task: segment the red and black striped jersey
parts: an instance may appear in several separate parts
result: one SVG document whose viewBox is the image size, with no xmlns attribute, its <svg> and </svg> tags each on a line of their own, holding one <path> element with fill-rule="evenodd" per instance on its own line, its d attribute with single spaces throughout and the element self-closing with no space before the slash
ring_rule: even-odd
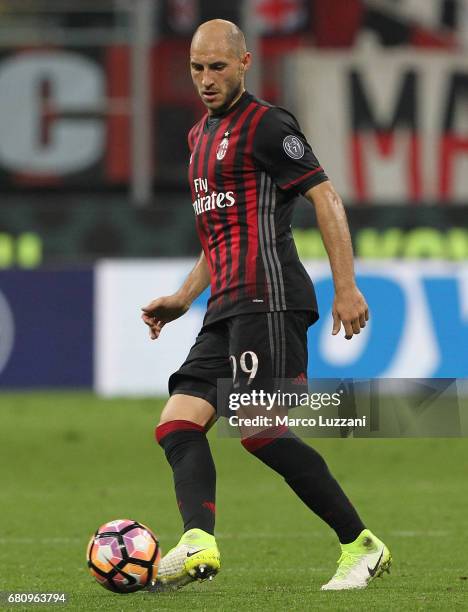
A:
<svg viewBox="0 0 468 612">
<path fill-rule="evenodd" d="M 298 198 L 313 186 L 325 181 L 327 177 L 293 116 L 287 111 L 264 102 L 246 92 L 225 114 L 214 117 L 206 116 L 192 128 L 188 137 L 190 151 L 189 178 L 198 233 L 211 275 L 211 294 L 205 319 L 205 324 L 227 317 L 244 313 L 289 310 L 312 310 L 314 320 L 318 317 L 314 286 L 298 257 L 291 230 L 291 220 L 294 206 Z"/>
</svg>

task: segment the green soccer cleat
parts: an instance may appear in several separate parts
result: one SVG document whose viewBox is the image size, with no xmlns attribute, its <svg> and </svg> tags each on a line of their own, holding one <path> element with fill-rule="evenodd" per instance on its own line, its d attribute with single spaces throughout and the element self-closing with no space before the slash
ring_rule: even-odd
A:
<svg viewBox="0 0 468 612">
<path fill-rule="evenodd" d="M 178 544 L 167 553 L 161 560 L 156 578 L 148 590 L 155 591 L 171 590 L 180 588 L 196 580 L 201 581 L 214 578 L 220 568 L 220 554 L 214 536 L 200 529 L 191 529 L 184 534 Z"/>
<path fill-rule="evenodd" d="M 379 577 L 385 572 L 390 573 L 390 567 L 392 562 L 392 558 L 390 552 L 383 542 L 382 542 L 367 529 L 362 531 L 356 540 L 350 544 L 341 545 L 342 553 L 338 561 L 338 567 L 336 572 L 330 581 L 322 586 L 320 590 L 332 590 L 361 589 L 366 587 L 374 578 Z"/>
</svg>

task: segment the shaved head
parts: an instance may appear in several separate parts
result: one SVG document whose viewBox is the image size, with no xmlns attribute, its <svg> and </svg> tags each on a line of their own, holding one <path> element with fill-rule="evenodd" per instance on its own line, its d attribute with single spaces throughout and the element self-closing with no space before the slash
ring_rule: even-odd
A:
<svg viewBox="0 0 468 612">
<path fill-rule="evenodd" d="M 206 22 L 200 25 L 193 36 L 191 49 L 196 49 L 200 47 L 213 46 L 219 47 L 221 45 L 227 51 L 231 53 L 236 57 L 241 58 L 245 56 L 246 50 L 246 41 L 243 33 L 237 25 L 229 21 L 221 19 L 215 19 Z"/>
<path fill-rule="evenodd" d="M 246 49 L 245 39 L 241 30 L 232 22 L 220 19 L 215 19 L 201 24 L 196 31 L 192 40 L 190 52 L 190 68 L 193 82 L 209 114 L 221 114 L 231 107 L 240 97 L 245 90 L 244 85 L 245 73 L 249 68 L 251 61 L 251 55 Z"/>
</svg>

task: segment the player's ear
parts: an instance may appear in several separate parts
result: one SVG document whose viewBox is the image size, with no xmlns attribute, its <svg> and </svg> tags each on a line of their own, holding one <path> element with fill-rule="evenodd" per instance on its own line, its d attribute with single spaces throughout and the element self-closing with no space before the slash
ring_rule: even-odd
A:
<svg viewBox="0 0 468 612">
<path fill-rule="evenodd" d="M 251 57 L 251 53 L 250 52 L 246 52 L 241 62 L 241 68 L 243 72 L 247 71 L 250 67 L 252 59 Z"/>
</svg>

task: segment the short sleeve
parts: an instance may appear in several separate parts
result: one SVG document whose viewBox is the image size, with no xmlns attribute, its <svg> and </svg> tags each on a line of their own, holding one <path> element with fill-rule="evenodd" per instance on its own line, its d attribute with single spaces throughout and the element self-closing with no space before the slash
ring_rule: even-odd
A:
<svg viewBox="0 0 468 612">
<path fill-rule="evenodd" d="M 290 190 L 304 194 L 312 187 L 329 179 L 328 178 L 299 127 L 297 120 L 286 110 L 277 107 L 273 107 L 263 114 L 256 130 L 253 145 L 253 156 L 257 164 L 265 170 L 282 190 L 286 191 Z"/>
</svg>

